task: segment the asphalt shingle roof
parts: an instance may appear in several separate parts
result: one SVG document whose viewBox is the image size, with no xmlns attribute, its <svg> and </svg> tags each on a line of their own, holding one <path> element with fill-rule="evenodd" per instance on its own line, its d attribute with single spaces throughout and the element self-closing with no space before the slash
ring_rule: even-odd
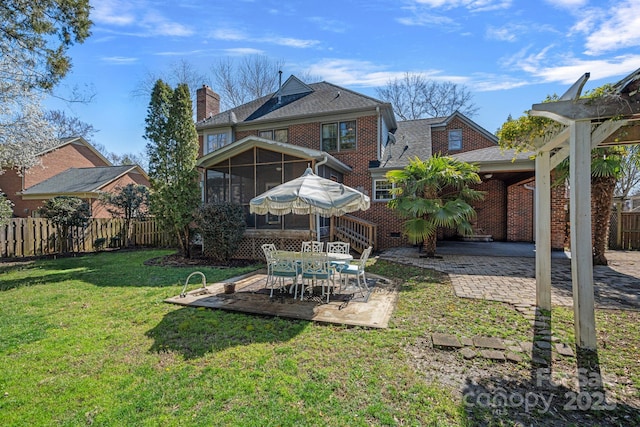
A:
<svg viewBox="0 0 640 427">
<path fill-rule="evenodd" d="M 126 165 L 122 166 L 95 167 L 85 168 L 71 168 L 37 184 L 23 191 L 22 195 L 37 194 L 81 193 L 98 191 L 105 185 L 122 175 L 137 167 L 134 165 Z"/>
<path fill-rule="evenodd" d="M 278 97 L 271 94 L 242 105 L 207 118 L 197 123 L 197 128 L 205 128 L 211 126 L 247 122 L 253 122 L 267 120 L 277 120 L 309 115 L 336 114 L 347 111 L 370 108 L 388 104 L 374 98 L 325 82 L 308 84 L 312 91 L 292 94 L 282 96 L 278 103 Z"/>
<path fill-rule="evenodd" d="M 452 155 L 459 160 L 470 163 L 481 162 L 492 162 L 518 160 L 527 160 L 535 153 L 529 152 L 524 152 L 516 153 L 514 149 L 509 149 L 503 150 L 498 146 L 492 147 L 484 148 Z"/>
<path fill-rule="evenodd" d="M 395 142 L 388 143 L 384 148 L 381 157 L 380 168 L 402 168 L 408 164 L 408 159 L 417 157 L 424 160 L 428 159 L 432 154 L 431 131 L 431 126 L 441 122 L 445 118 L 430 118 L 405 121 L 398 122 L 398 128 L 394 134 Z"/>
</svg>

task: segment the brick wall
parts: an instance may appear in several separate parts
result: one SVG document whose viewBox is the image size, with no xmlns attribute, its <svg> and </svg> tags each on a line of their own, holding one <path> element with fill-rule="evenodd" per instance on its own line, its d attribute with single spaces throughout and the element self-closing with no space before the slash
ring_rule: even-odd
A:
<svg viewBox="0 0 640 427">
<path fill-rule="evenodd" d="M 507 217 L 507 241 L 526 242 L 534 242 L 534 232 L 533 219 L 535 192 L 524 187 L 527 185 L 533 185 L 535 181 L 531 181 L 525 184 L 513 185 L 508 188 Z"/>
<path fill-rule="evenodd" d="M 432 150 L 433 154 L 440 153 L 444 155 L 449 154 L 454 154 L 478 149 L 491 147 L 496 145 L 494 141 L 490 140 L 476 129 L 457 117 L 455 117 L 444 127 L 434 127 L 431 132 L 432 140 Z M 462 129 L 462 149 L 449 152 L 448 147 L 448 140 L 449 130 L 454 130 L 457 129 Z"/>
<path fill-rule="evenodd" d="M 477 214 L 473 227 L 475 233 L 483 235 L 491 235 L 494 240 L 503 241 L 507 239 L 507 189 L 505 184 L 502 180 L 491 179 L 475 187 L 476 189 L 486 192 L 484 199 L 473 203 L 473 206 Z"/>
<path fill-rule="evenodd" d="M 42 156 L 41 165 L 37 165 L 31 168 L 25 173 L 24 180 L 24 189 L 28 188 L 36 184 L 52 177 L 70 168 L 77 168 L 101 166 L 109 166 L 104 161 L 85 145 L 81 144 L 70 143 L 65 145 Z"/>
<path fill-rule="evenodd" d="M 528 185 L 535 186 L 535 180 L 529 182 L 511 186 L 508 193 L 509 200 L 507 213 L 508 215 L 508 241 L 520 241 L 533 242 L 535 239 L 534 218 L 535 213 L 535 192 L 531 190 L 527 190 L 523 185 Z M 562 250 L 568 245 L 568 226 L 567 209 L 568 199 L 565 198 L 566 189 L 564 185 L 552 186 L 551 191 L 551 248 L 554 250 Z"/>
<path fill-rule="evenodd" d="M 552 186 L 551 191 L 551 246 L 553 250 L 561 250 L 568 246 L 568 206 L 569 200 L 565 196 L 566 192 L 566 188 L 563 184 L 558 186 Z M 553 175 L 550 182 L 554 181 Z"/>
<path fill-rule="evenodd" d="M 0 187 L 14 204 L 14 217 L 26 217 L 31 216 L 33 211 L 42 206 L 43 200 L 22 200 L 17 193 L 73 167 L 78 168 L 84 167 L 107 166 L 109 165 L 85 145 L 80 143 L 69 143 L 42 156 L 40 165 L 33 166 L 26 171 L 23 177 L 19 176 L 15 170 L 7 171 L 0 176 Z"/>
</svg>

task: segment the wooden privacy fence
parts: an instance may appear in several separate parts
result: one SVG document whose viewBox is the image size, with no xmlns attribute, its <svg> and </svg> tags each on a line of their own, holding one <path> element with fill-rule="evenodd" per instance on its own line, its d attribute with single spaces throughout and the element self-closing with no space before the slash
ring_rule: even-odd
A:
<svg viewBox="0 0 640 427">
<path fill-rule="evenodd" d="M 0 227 L 0 257 L 21 257 L 45 255 L 56 253 L 59 246 L 59 238 L 55 226 L 50 220 L 43 218 L 19 218 L 10 220 L 8 224 Z M 71 227 L 68 239 L 68 251 L 73 252 L 88 252 L 124 246 L 125 242 L 121 242 L 121 232 L 125 221 L 120 218 L 92 218 L 85 227 Z M 170 236 L 162 230 L 154 220 L 132 220 L 131 225 L 130 243 L 134 246 L 161 247 L 170 247 L 174 245 Z"/>
<path fill-rule="evenodd" d="M 611 222 L 609 238 L 609 246 L 611 249 L 634 250 L 640 250 L 640 212 L 613 212 L 611 219 Z"/>
</svg>

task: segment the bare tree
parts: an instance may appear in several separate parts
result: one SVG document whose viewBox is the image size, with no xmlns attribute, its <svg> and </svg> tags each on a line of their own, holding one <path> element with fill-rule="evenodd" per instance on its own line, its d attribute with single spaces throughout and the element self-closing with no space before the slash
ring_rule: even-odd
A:
<svg viewBox="0 0 640 427">
<path fill-rule="evenodd" d="M 625 198 L 636 193 L 640 192 L 640 145 L 633 145 L 628 147 L 626 153 L 623 157 L 621 162 L 622 176 L 617 182 L 615 192 L 616 195 Z"/>
<path fill-rule="evenodd" d="M 81 121 L 78 117 L 68 116 L 66 114 L 63 110 L 50 110 L 45 113 L 45 119 L 53 125 L 55 129 L 56 137 L 61 138 L 79 136 L 90 142 L 97 131 L 91 124 Z"/>
<path fill-rule="evenodd" d="M 244 58 L 239 62 L 229 57 L 224 58 L 214 65 L 211 70 L 214 77 L 216 91 L 220 93 L 222 110 L 232 108 L 243 104 L 251 100 L 264 96 L 277 90 L 280 76 L 279 71 L 284 67 L 284 61 L 277 61 L 263 55 L 251 55 Z"/>
<path fill-rule="evenodd" d="M 204 84 L 209 84 L 209 78 L 204 74 L 198 71 L 194 65 L 186 59 L 182 58 L 170 64 L 167 72 L 158 72 L 148 71 L 141 81 L 137 84 L 132 93 L 133 96 L 147 99 L 152 91 L 155 84 L 158 80 L 163 80 L 172 86 L 176 86 L 180 84 L 186 84 L 189 88 L 190 93 L 192 97 L 192 102 L 195 102 L 195 98 L 196 90 Z"/>
<path fill-rule="evenodd" d="M 377 95 L 380 99 L 392 104 L 395 114 L 403 120 L 410 120 L 431 117 L 446 117 L 458 110 L 467 116 L 472 117 L 477 113 L 478 107 L 472 102 L 473 96 L 464 85 L 459 85 L 452 82 L 442 82 L 426 79 L 423 75 L 414 73 L 405 73 L 404 78 L 396 78 L 389 81 L 386 86 L 376 89 Z"/>
</svg>

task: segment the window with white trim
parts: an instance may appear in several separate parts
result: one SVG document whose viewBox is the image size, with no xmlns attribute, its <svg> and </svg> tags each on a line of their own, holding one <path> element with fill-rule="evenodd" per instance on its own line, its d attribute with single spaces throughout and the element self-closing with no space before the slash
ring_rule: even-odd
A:
<svg viewBox="0 0 640 427">
<path fill-rule="evenodd" d="M 395 188 L 395 185 L 389 181 L 385 179 L 373 179 L 373 201 L 384 201 L 393 199 L 394 197 L 391 192 L 392 189 Z"/>
<path fill-rule="evenodd" d="M 326 151 L 337 151 L 352 150 L 356 148 L 356 120 L 348 121 L 333 123 L 322 124 L 321 146 L 321 150 Z"/>
<path fill-rule="evenodd" d="M 207 134 L 206 139 L 204 154 L 210 153 L 228 144 L 228 136 L 226 132 L 219 133 Z"/>
<path fill-rule="evenodd" d="M 448 149 L 451 150 L 461 150 L 462 148 L 462 129 L 453 129 L 455 130 L 450 130 L 448 134 Z"/>
</svg>

